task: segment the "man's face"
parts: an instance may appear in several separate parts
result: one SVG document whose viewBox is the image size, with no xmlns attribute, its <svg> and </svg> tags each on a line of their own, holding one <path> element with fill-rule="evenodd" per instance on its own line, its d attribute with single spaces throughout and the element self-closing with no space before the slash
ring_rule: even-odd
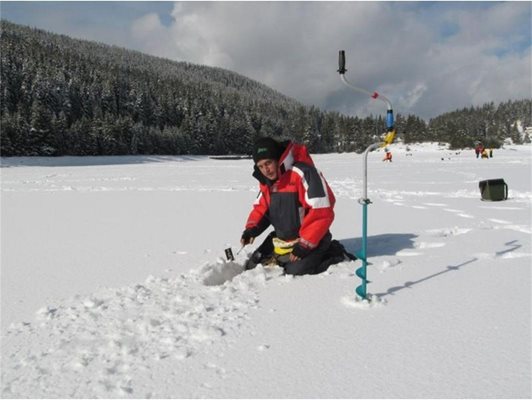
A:
<svg viewBox="0 0 532 400">
<path fill-rule="evenodd" d="M 265 159 L 257 162 L 257 164 L 256 164 L 260 171 L 264 176 L 270 180 L 274 181 L 277 179 L 278 161 L 273 159 Z"/>
</svg>

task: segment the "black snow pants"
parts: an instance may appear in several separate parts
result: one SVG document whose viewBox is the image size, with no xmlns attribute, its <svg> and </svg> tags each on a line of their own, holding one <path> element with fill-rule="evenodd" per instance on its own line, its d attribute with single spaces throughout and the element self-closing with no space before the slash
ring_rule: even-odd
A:
<svg viewBox="0 0 532 400">
<path fill-rule="evenodd" d="M 294 262 L 289 262 L 289 254 L 281 256 L 275 255 L 272 239 L 276 236 L 275 232 L 271 232 L 257 249 L 246 263 L 246 269 L 251 269 L 256 267 L 260 263 L 264 265 L 272 263 L 276 263 L 283 268 L 286 274 L 294 275 L 317 274 L 321 273 L 327 270 L 330 265 L 346 260 L 345 259 L 343 252 L 339 253 L 338 244 L 343 251 L 343 246 L 336 241 L 333 241 L 335 246 L 331 246 L 332 236 L 330 232 L 326 234 L 319 244 L 317 248 L 312 251 L 305 257 Z"/>
</svg>

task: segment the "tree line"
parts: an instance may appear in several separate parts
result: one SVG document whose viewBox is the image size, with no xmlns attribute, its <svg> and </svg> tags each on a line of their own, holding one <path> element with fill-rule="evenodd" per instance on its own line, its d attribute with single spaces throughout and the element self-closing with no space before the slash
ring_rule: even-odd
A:
<svg viewBox="0 0 532 400">
<path fill-rule="evenodd" d="M 268 135 L 306 143 L 313 153 L 352 151 L 362 151 L 386 129 L 383 116 L 351 117 L 306 106 L 262 84 L 230 71 L 150 56 L 138 52 L 94 42 L 78 40 L 1 20 L 0 25 L 0 148 L 2 156 L 114 155 L 139 154 L 250 154 L 255 137 Z M 457 147 L 472 146 L 476 140 L 493 140 L 493 148 L 507 136 L 518 142 L 522 139 L 515 128 L 515 120 L 520 119 L 526 127 L 531 125 L 531 100 L 520 100 L 457 111 L 440 116 L 427 123 L 415 115 L 397 116 L 396 125 L 405 142 L 433 140 L 450 142 Z"/>
</svg>

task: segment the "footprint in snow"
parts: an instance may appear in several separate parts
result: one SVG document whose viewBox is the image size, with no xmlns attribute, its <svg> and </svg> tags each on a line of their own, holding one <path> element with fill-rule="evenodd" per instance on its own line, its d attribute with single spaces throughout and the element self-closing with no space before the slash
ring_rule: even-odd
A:
<svg viewBox="0 0 532 400">
<path fill-rule="evenodd" d="M 482 259 L 486 260 L 507 259 L 511 259 L 528 257 L 532 257 L 532 253 L 527 253 L 511 251 L 505 251 L 507 252 L 502 251 L 504 252 L 499 252 L 499 254 L 483 253 L 478 253 L 474 255 L 477 258 L 482 260 Z"/>
<path fill-rule="evenodd" d="M 396 256 L 407 256 L 405 257 L 418 256 L 423 255 L 423 253 L 409 250 L 401 250 L 395 253 Z"/>
<path fill-rule="evenodd" d="M 484 229 L 491 230 L 489 229 L 497 230 L 501 230 L 505 229 L 527 234 L 531 234 L 532 232 L 532 227 L 529 225 L 518 225 L 510 224 L 506 225 L 501 222 L 496 222 L 499 224 L 495 226 L 485 223 L 482 224 L 482 229 Z"/>
<path fill-rule="evenodd" d="M 441 203 L 423 203 L 424 205 L 434 207 L 447 207 L 447 204 Z"/>
<path fill-rule="evenodd" d="M 448 212 L 454 213 L 461 217 L 470 219 L 475 218 L 475 217 L 469 214 L 464 213 L 462 210 L 453 209 L 449 208 L 445 208 L 444 210 Z"/>
<path fill-rule="evenodd" d="M 431 242 L 433 243 L 427 242 L 421 242 L 415 245 L 415 247 L 419 249 L 422 249 L 437 248 L 443 247 L 447 244 L 440 242 Z"/>
<path fill-rule="evenodd" d="M 367 299 L 360 299 L 357 295 L 349 295 L 343 296 L 340 300 L 343 305 L 349 308 L 364 309 L 369 309 L 377 307 L 381 307 L 386 305 L 386 300 L 375 295 L 368 294 L 369 298 Z"/>
<path fill-rule="evenodd" d="M 399 259 L 388 259 L 390 260 L 385 260 L 379 265 L 377 265 L 377 269 L 378 269 L 380 273 L 384 273 L 387 270 L 395 267 L 402 263 L 403 262 Z"/>
<path fill-rule="evenodd" d="M 461 217 L 471 219 L 476 218 L 472 215 L 463 213 L 458 213 L 457 215 Z"/>
<path fill-rule="evenodd" d="M 507 211 L 512 210 L 521 210 L 524 208 L 517 207 L 499 206 L 490 205 L 488 206 L 483 206 L 479 207 L 482 208 L 492 210 L 502 210 Z"/>
<path fill-rule="evenodd" d="M 199 353 L 208 353 L 211 345 L 227 335 L 238 335 L 242 326 L 247 323 L 249 310 L 257 308 L 259 287 L 267 280 L 265 270 L 260 266 L 243 274 L 241 266 L 224 263 L 225 267 L 218 265 L 208 265 L 172 279 L 150 277 L 142 284 L 114 289 L 103 289 L 86 297 L 78 296 L 53 306 L 45 307 L 38 311 L 35 322 L 14 324 L 6 335 L 17 342 L 10 353 L 3 358 L 2 391 L 10 397 L 67 397 L 70 393 L 62 392 L 63 382 L 70 382 L 68 387 L 76 387 L 75 397 L 97 398 L 102 397 L 133 396 L 144 397 L 142 390 L 150 389 L 138 385 L 127 375 L 130 370 L 150 370 L 154 361 L 172 359 L 184 362 Z M 36 370 L 40 379 L 35 379 Z"/>
<path fill-rule="evenodd" d="M 469 228 L 464 228 L 454 227 L 452 228 L 447 228 L 435 229 L 427 230 L 426 232 L 432 236 L 441 237 L 456 236 L 465 234 L 471 231 L 473 229 Z"/>
<path fill-rule="evenodd" d="M 513 252 L 509 252 L 499 255 L 500 258 L 505 259 L 511 259 L 527 257 L 532 257 L 532 255 L 531 253 Z"/>
<path fill-rule="evenodd" d="M 510 224 L 511 222 L 509 221 L 492 218 L 489 218 L 488 220 L 495 223 L 502 224 Z"/>
</svg>

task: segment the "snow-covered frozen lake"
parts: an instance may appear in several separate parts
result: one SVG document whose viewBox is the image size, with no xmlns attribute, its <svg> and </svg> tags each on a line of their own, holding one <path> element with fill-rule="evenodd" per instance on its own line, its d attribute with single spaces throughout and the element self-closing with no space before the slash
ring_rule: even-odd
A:
<svg viewBox="0 0 532 400">
<path fill-rule="evenodd" d="M 252 160 L 217 161 L 206 157 L 100 157 L 18 158 L 1 159 L 1 271 L 2 397 L 163 397 L 418 398 L 531 398 L 531 263 L 532 147 L 511 146 L 495 151 L 493 159 L 477 160 L 473 151 L 451 151 L 429 144 L 413 146 L 408 152 L 403 145 L 392 145 L 393 163 L 382 162 L 383 151 L 369 155 L 369 205 L 368 213 L 369 291 L 382 301 L 373 306 L 354 302 L 354 289 L 360 282 L 353 274 L 361 261 L 338 264 L 319 276 L 284 277 L 278 269 L 257 268 L 243 273 L 239 264 L 223 262 L 224 248 L 231 246 L 236 254 L 244 224 L 257 192 L 257 183 L 251 176 Z M 362 209 L 357 201 L 362 195 L 362 156 L 353 153 L 312 156 L 337 196 L 336 218 L 331 231 L 351 252 L 360 248 Z M 501 202 L 480 201 L 479 180 L 504 178 L 509 187 L 509 199 Z M 250 245 L 235 260 L 241 263 L 254 248 Z"/>
</svg>

